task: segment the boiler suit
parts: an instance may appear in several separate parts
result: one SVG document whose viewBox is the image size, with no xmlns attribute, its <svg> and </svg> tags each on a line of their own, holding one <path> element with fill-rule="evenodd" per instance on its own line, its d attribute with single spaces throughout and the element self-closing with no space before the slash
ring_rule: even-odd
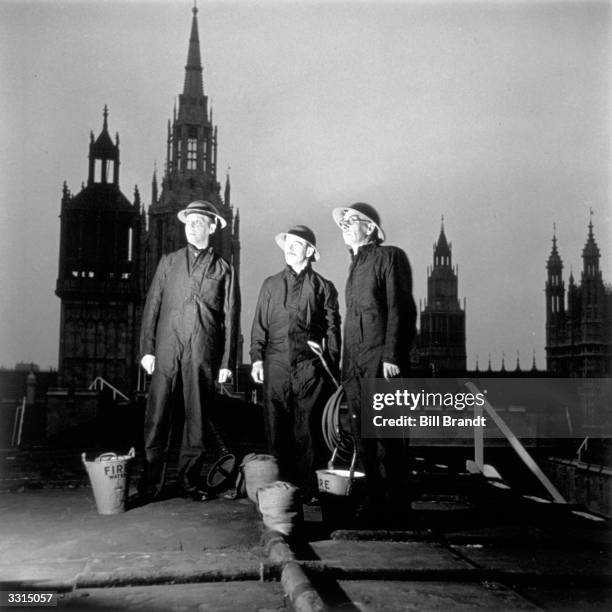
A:
<svg viewBox="0 0 612 612">
<path fill-rule="evenodd" d="M 320 361 L 307 345 L 308 340 L 315 341 L 324 347 L 325 358 L 332 372 L 337 372 L 340 346 L 340 321 L 337 292 L 333 284 L 317 273 L 309 265 L 297 275 L 289 265 L 281 272 L 265 280 L 260 291 L 252 328 L 250 357 L 253 363 L 263 360 L 264 376 L 264 412 L 266 436 L 269 452 L 277 457 L 282 478 L 302 487 L 308 496 L 316 491 L 315 469 L 325 466 L 326 450 L 322 434 L 321 418 L 325 404 L 335 389 Z"/>
<path fill-rule="evenodd" d="M 360 247 L 354 256 L 351 250 L 351 262 L 346 287 L 346 316 L 344 328 L 342 383 L 346 395 L 353 435 L 357 444 L 358 455 L 365 470 L 369 498 L 383 504 L 397 492 L 402 473 L 402 439 L 366 439 L 361 437 L 362 397 L 364 393 L 364 380 L 368 378 L 382 378 L 383 362 L 398 365 L 401 376 L 406 376 L 410 366 L 410 354 L 415 336 L 416 309 L 412 294 L 412 281 L 410 265 L 404 252 L 396 247 L 370 243 Z"/>
<path fill-rule="evenodd" d="M 144 435 L 146 458 L 146 485 L 159 491 L 163 484 L 171 424 L 170 396 L 180 374 L 182 378 L 185 413 L 185 420 L 179 460 L 179 483 L 187 492 L 198 487 L 204 448 L 206 413 L 214 399 L 214 385 L 220 368 L 234 369 L 235 364 L 240 295 L 233 268 L 210 247 L 200 251 L 189 245 L 177 251 L 162 256 L 147 295 L 142 320 L 140 343 L 140 355 L 153 354 L 156 359 L 147 401 Z"/>
</svg>

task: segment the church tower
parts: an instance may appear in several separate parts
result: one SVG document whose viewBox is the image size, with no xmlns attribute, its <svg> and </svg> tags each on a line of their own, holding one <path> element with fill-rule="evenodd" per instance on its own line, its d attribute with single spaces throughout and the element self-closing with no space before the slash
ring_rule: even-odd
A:
<svg viewBox="0 0 612 612">
<path fill-rule="evenodd" d="M 178 249 L 186 244 L 183 227 L 177 219 L 177 213 L 193 200 L 208 200 L 216 206 L 229 225 L 226 229 L 217 231 L 213 236 L 213 246 L 239 273 L 239 252 L 238 215 L 234 216 L 234 212 L 230 202 L 230 187 L 228 174 L 225 192 L 225 202 L 221 194 L 221 186 L 217 178 L 217 128 L 213 123 L 212 114 L 204 88 L 197 18 L 198 9 L 194 5 L 183 90 L 174 109 L 172 121 L 168 121 L 167 131 L 166 160 L 159 197 L 157 191 L 157 179 L 155 175 L 152 201 L 148 211 L 149 223 L 146 253 L 146 269 L 145 288 L 149 285 L 161 255 Z"/>
<path fill-rule="evenodd" d="M 118 133 L 113 143 L 108 130 L 108 108 L 104 107 L 102 130 L 97 138 L 91 132 L 89 150 L 89 165 L 87 182 L 76 195 L 72 195 L 65 182 L 61 204 L 61 220 L 59 266 L 56 293 L 61 301 L 59 362 L 59 382 L 61 386 L 83 389 L 89 386 L 99 375 L 124 393 L 130 390 L 134 382 L 138 319 L 137 312 L 140 300 L 138 284 L 141 231 L 140 214 L 140 196 L 136 187 L 132 204 L 121 192 L 119 186 L 120 155 Z"/>
<path fill-rule="evenodd" d="M 610 317 L 611 313 L 606 303 L 606 291 L 599 266 L 600 258 L 600 251 L 594 238 L 592 217 L 589 222 L 587 240 L 582 252 L 583 268 L 581 275 L 581 329 L 582 335 L 579 353 L 581 375 L 587 377 L 604 376 L 610 373 L 611 348 L 610 325 Z"/>
<path fill-rule="evenodd" d="M 458 268 L 452 266 L 452 245 L 448 243 L 444 230 L 444 224 L 442 219 L 440 235 L 433 248 L 433 267 L 428 268 L 428 279 L 427 300 L 424 308 L 420 313 L 419 353 L 421 362 L 429 372 L 437 376 L 447 373 L 458 373 L 466 371 L 466 350 L 465 309 L 461 307 L 458 297 Z"/>
<path fill-rule="evenodd" d="M 565 324 L 565 288 L 562 276 L 563 264 L 558 251 L 557 245 L 556 228 L 553 233 L 552 248 L 547 263 L 547 279 L 545 287 L 546 305 L 546 335 L 547 369 L 560 374 L 563 370 L 564 364 L 567 365 L 565 351 L 571 350 L 570 346 L 565 346 L 565 337 L 566 333 Z M 571 285 L 573 285 L 573 275 L 572 280 Z"/>
<path fill-rule="evenodd" d="M 594 236 L 592 219 L 589 220 L 587 240 L 582 252 L 583 268 L 581 274 L 580 284 L 576 285 L 573 274 L 570 274 L 567 296 L 567 308 L 565 308 L 565 292 L 562 276 L 563 265 L 557 250 L 556 236 L 553 236 L 553 247 L 547 263 L 546 302 L 546 350 L 548 371 L 557 376 L 580 377 L 597 377 L 608 376 L 612 370 L 612 289 L 604 284 L 600 268 L 600 251 Z"/>
</svg>

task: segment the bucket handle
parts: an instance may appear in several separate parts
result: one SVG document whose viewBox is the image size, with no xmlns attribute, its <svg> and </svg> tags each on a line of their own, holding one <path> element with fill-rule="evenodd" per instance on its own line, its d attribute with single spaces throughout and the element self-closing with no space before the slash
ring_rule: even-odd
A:
<svg viewBox="0 0 612 612">
<path fill-rule="evenodd" d="M 352 457 L 349 469 L 349 479 L 352 481 L 354 478 L 355 466 L 357 453 L 356 452 L 356 448 L 354 448 Z M 336 446 L 333 451 L 332 455 L 328 464 L 328 469 L 334 469 L 334 462 L 337 455 L 338 447 Z"/>
<path fill-rule="evenodd" d="M 103 454 L 96 458 L 97 461 L 101 461 L 117 459 L 118 455 L 113 452 L 108 452 Z M 135 457 L 135 450 L 133 446 L 126 456 L 127 459 L 131 459 Z M 84 451 L 81 456 L 83 464 L 87 464 L 86 458 L 86 454 Z"/>
<path fill-rule="evenodd" d="M 102 462 L 103 461 L 113 460 L 118 459 L 118 455 L 116 453 L 112 452 L 108 452 L 100 455 L 96 458 L 96 461 Z"/>
</svg>

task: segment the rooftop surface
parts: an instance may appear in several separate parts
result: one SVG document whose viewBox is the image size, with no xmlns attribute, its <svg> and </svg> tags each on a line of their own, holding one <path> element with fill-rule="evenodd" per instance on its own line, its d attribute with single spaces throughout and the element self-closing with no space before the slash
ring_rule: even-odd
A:
<svg viewBox="0 0 612 612">
<path fill-rule="evenodd" d="M 57 590 L 60 609 L 79 610 L 387 610 L 608 610 L 612 604 L 612 533 L 608 522 L 578 506 L 550 503 L 544 497 L 526 496 L 496 480 L 421 463 L 412 471 L 410 508 L 370 526 L 353 524 L 346 499 L 322 500 L 322 506 L 304 506 L 304 524 L 288 539 L 265 529 L 255 506 L 247 499 L 228 500 L 221 498 L 202 503 L 172 496 L 144 506 L 128 504 L 126 512 L 110 516 L 99 516 L 81 458 L 72 452 L 40 450 L 1 452 L 0 507 L 0 576 L 4 590 Z"/>
</svg>

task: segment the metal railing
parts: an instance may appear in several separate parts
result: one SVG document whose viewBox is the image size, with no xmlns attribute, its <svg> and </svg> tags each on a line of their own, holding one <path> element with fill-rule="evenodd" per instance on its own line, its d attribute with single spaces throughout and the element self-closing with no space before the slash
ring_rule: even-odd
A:
<svg viewBox="0 0 612 612">
<path fill-rule="evenodd" d="M 26 405 L 26 397 L 24 396 L 21 403 L 16 408 L 12 434 L 11 441 L 11 447 L 19 447 L 21 443 L 21 440 L 25 415 Z"/>
<path fill-rule="evenodd" d="M 582 461 L 582 455 L 583 451 L 588 451 L 588 448 L 589 436 L 586 436 L 578 448 L 576 453 L 576 457 L 578 461 Z"/>
<path fill-rule="evenodd" d="M 543 472 L 516 436 L 510 429 L 494 408 L 485 398 L 483 406 L 474 405 L 474 417 L 483 416 L 483 409 L 484 409 L 506 438 L 519 457 L 545 488 L 555 502 L 562 504 L 567 504 L 566 500 Z M 484 431 L 482 426 L 474 426 L 474 462 L 481 473 L 485 474 L 484 453 Z M 481 394 L 479 389 L 473 382 L 466 382 L 465 385 L 473 394 Z M 481 421 L 482 419 L 475 418 L 475 422 Z"/>
<path fill-rule="evenodd" d="M 89 390 L 102 390 L 106 388 L 112 391 L 114 401 L 118 396 L 127 401 L 130 399 L 123 393 L 102 377 L 98 376 L 94 380 L 88 387 Z"/>
</svg>

